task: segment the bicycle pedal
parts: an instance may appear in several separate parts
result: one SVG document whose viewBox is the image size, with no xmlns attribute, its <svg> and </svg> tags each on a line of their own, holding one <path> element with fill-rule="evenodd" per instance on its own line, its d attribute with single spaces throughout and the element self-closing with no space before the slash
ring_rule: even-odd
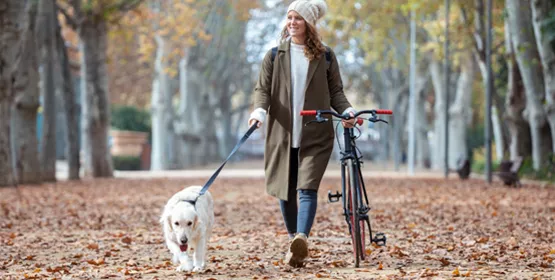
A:
<svg viewBox="0 0 555 280">
<path fill-rule="evenodd" d="M 337 191 L 336 190 L 336 194 L 332 194 L 331 191 L 328 191 L 328 200 L 330 203 L 334 203 L 339 201 L 342 196 L 342 194 Z"/>
<path fill-rule="evenodd" d="M 376 233 L 375 237 L 373 238 L 373 242 L 374 242 L 379 246 L 385 246 L 386 244 L 386 237 L 384 233 Z"/>
</svg>

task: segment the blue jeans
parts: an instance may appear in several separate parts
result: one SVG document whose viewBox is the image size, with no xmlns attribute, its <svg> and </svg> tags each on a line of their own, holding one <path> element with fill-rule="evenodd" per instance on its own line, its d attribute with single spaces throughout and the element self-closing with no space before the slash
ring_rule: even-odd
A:
<svg viewBox="0 0 555 280">
<path fill-rule="evenodd" d="M 317 206 L 317 190 L 298 190 L 299 198 L 299 205 L 297 205 L 297 186 L 298 164 L 298 148 L 291 148 L 290 165 L 290 175 L 288 189 L 288 201 L 280 200 L 280 206 L 284 221 L 288 232 L 291 237 L 298 233 L 304 233 L 308 238 L 315 217 Z"/>
</svg>

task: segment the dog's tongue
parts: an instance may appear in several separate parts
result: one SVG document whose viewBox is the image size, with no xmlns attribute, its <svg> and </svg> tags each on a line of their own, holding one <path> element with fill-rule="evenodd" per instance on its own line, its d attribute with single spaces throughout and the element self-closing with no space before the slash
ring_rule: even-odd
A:
<svg viewBox="0 0 555 280">
<path fill-rule="evenodd" d="M 187 251 L 188 247 L 188 245 L 184 244 L 186 245 L 181 245 L 179 246 L 181 251 L 183 252 Z"/>
</svg>

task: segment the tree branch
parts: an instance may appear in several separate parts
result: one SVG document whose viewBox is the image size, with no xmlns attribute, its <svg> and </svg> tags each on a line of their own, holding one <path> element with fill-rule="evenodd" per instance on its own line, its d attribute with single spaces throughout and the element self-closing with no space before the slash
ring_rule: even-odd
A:
<svg viewBox="0 0 555 280">
<path fill-rule="evenodd" d="M 118 12 L 120 13 L 120 15 L 116 17 L 110 19 L 109 22 L 113 23 L 117 23 L 124 16 L 126 12 L 130 11 L 138 7 L 144 0 L 120 0 L 120 1 L 108 7 L 103 11 L 105 11 L 109 13 Z"/>
<path fill-rule="evenodd" d="M 71 0 L 70 5 L 72 6 L 74 13 L 74 17 L 77 24 L 79 24 L 82 19 L 82 13 L 81 4 L 81 0 Z"/>
<path fill-rule="evenodd" d="M 106 11 L 117 11 L 122 12 L 124 13 L 134 9 L 139 5 L 145 0 L 121 0 L 106 8 Z"/>
<path fill-rule="evenodd" d="M 78 28 L 78 24 L 76 19 L 75 17 L 70 15 L 66 8 L 65 8 L 58 4 L 56 4 L 57 9 L 61 12 L 64 17 L 66 22 L 71 28 L 75 30 Z"/>
</svg>

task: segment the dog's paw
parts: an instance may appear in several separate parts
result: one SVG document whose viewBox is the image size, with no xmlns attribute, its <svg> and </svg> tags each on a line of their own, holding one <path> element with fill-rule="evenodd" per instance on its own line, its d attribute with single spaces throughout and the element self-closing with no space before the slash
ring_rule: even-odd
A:
<svg viewBox="0 0 555 280">
<path fill-rule="evenodd" d="M 185 263 L 180 265 L 176 268 L 177 273 L 178 272 L 190 272 L 193 268 L 194 267 L 190 264 Z"/>
<path fill-rule="evenodd" d="M 196 266 L 193 268 L 193 272 L 202 272 L 204 270 L 205 266 L 203 265 L 201 266 Z"/>
</svg>

